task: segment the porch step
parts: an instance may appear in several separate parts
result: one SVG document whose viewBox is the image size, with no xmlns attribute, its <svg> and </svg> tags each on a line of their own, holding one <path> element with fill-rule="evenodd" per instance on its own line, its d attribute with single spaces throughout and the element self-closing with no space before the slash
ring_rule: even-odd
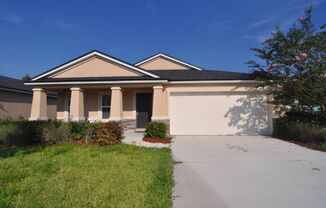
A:
<svg viewBox="0 0 326 208">
<path fill-rule="evenodd" d="M 139 132 L 143 133 L 145 130 L 145 128 L 137 128 L 136 127 L 135 132 Z"/>
</svg>

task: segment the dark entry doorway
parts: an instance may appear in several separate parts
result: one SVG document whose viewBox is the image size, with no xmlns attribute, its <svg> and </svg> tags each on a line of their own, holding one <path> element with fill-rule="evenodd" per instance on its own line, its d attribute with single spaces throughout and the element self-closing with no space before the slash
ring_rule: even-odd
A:
<svg viewBox="0 0 326 208">
<path fill-rule="evenodd" d="M 136 128 L 146 128 L 147 124 L 147 123 L 151 121 L 152 113 L 152 94 L 150 93 L 137 93 L 136 96 Z"/>
</svg>

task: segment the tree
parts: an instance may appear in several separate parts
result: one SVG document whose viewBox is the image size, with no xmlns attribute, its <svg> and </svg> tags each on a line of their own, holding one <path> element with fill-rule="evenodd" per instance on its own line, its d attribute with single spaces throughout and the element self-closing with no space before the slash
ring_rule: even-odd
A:
<svg viewBox="0 0 326 208">
<path fill-rule="evenodd" d="M 283 32 L 278 25 L 272 33 L 270 38 L 263 42 L 261 48 L 253 48 L 251 49 L 261 61 L 260 63 L 253 61 L 246 62 L 260 82 L 260 86 L 265 87 L 268 91 L 268 93 L 274 96 L 273 104 L 283 111 L 287 109 L 304 112 L 312 114 L 317 111 L 322 113 L 326 112 L 326 26 L 324 23 L 319 30 L 315 29 L 311 19 L 312 11 L 312 6 L 305 10 L 305 15 L 299 18 L 297 23 L 290 28 L 287 33 Z"/>
<path fill-rule="evenodd" d="M 23 81 L 30 81 L 31 80 L 31 76 L 29 74 L 25 74 L 22 78 Z"/>
</svg>

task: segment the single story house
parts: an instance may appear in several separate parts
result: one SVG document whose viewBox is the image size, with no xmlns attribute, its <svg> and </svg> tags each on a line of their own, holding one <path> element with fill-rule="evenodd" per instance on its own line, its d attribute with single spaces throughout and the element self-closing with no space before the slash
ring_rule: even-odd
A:
<svg viewBox="0 0 326 208">
<path fill-rule="evenodd" d="M 156 54 L 133 64 L 98 51 L 92 51 L 38 75 L 25 84 L 33 87 L 33 101 L 30 120 L 43 120 L 48 118 L 46 95 L 48 90 L 58 92 L 58 98 L 56 119 L 76 121 L 102 121 L 117 120 L 122 122 L 127 129 L 144 129 L 149 121 L 161 121 L 167 124 L 172 135 L 199 135 L 270 134 L 272 130 L 272 108 L 266 101 L 272 98 L 264 90 L 257 88 L 257 83 L 249 74 L 223 71 L 207 70 L 174 57 L 161 53 Z"/>
<path fill-rule="evenodd" d="M 24 81 L 0 75 L 0 119 L 6 118 L 17 119 L 29 119 L 31 112 L 32 100 L 33 96 L 32 87 L 24 85 Z M 52 119 L 56 119 L 56 109 L 57 105 L 56 103 L 57 99 L 55 94 L 49 93 L 47 97 L 47 112 L 48 112 L 47 116 Z"/>
</svg>

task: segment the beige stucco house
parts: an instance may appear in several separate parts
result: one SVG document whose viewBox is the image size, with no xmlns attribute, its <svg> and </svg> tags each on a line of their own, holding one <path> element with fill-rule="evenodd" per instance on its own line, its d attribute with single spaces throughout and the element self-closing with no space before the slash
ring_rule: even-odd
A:
<svg viewBox="0 0 326 208">
<path fill-rule="evenodd" d="M 24 84 L 33 87 L 33 101 L 30 120 L 41 120 L 48 119 L 47 104 L 46 96 L 48 91 L 54 91 L 58 93 L 56 119 L 61 120 L 84 121 L 103 121 L 116 120 L 120 121 L 129 129 L 144 129 L 148 121 L 161 121 L 167 123 L 172 135 L 221 135 L 244 134 L 270 134 L 272 130 L 272 108 L 266 101 L 270 99 L 266 92 L 256 87 L 257 83 L 249 74 L 223 71 L 207 70 L 173 57 L 160 53 L 145 59 L 135 64 L 131 64 L 98 51 L 92 51 L 88 53 L 34 77 L 31 81 Z"/>
<path fill-rule="evenodd" d="M 3 76 L 0 75 L 0 118 L 2 119 L 6 118 L 15 119 L 29 119 L 31 112 L 32 100 L 33 94 L 31 86 L 24 85 L 23 81 L 9 77 Z M 47 97 L 47 116 L 51 119 L 55 119 L 56 115 L 56 108 L 57 104 L 56 103 L 57 99 L 55 94 L 49 93 Z"/>
</svg>

